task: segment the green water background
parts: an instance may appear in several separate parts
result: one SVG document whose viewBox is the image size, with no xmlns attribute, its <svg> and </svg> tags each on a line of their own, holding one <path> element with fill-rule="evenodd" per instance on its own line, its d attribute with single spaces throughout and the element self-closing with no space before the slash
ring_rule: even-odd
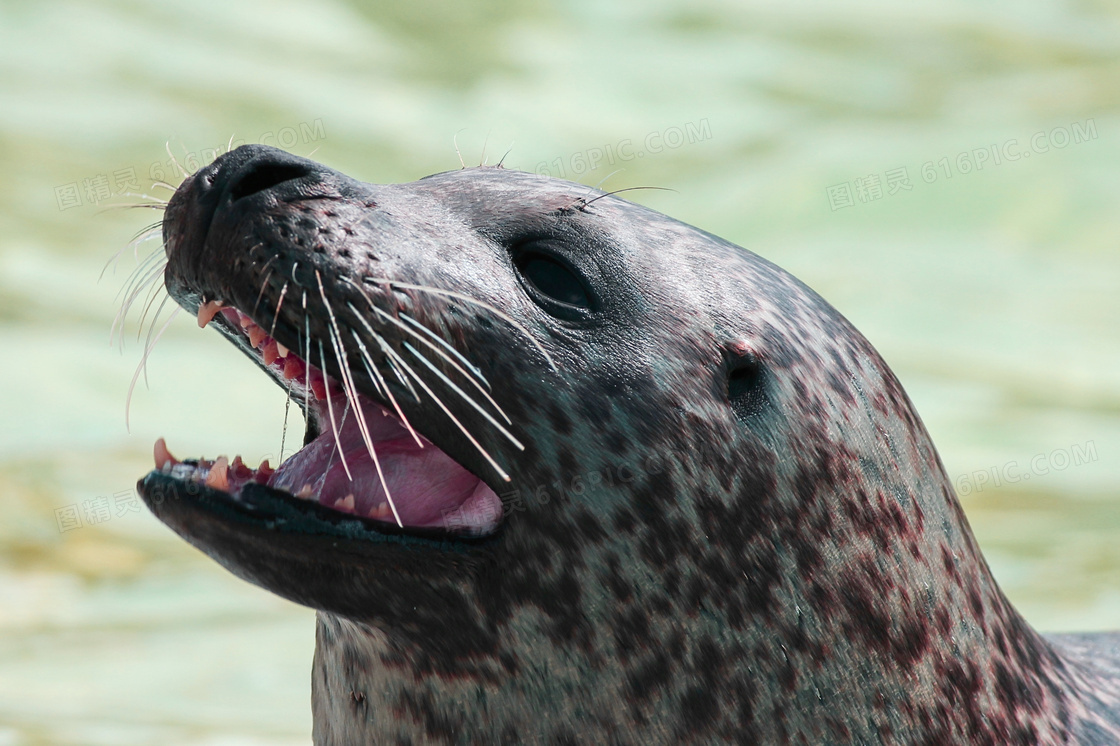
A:
<svg viewBox="0 0 1120 746">
<path fill-rule="evenodd" d="M 625 3 L 498 1 L 471 4 L 340 2 L 0 2 L 0 598 L 0 744 L 290 744 L 309 742 L 313 615 L 229 576 L 128 501 L 134 484 L 151 465 L 151 443 L 163 434 L 179 455 L 242 454 L 251 462 L 280 451 L 284 396 L 226 343 L 182 314 L 168 329 L 133 400 L 130 433 L 124 423 L 125 394 L 142 352 L 134 313 L 122 351 L 108 344 L 117 293 L 136 264 L 130 255 L 98 282 L 105 261 L 159 213 L 104 208 L 139 200 L 104 193 L 173 173 L 166 147 L 181 161 L 205 160 L 233 139 L 278 144 L 369 181 L 401 181 L 460 166 L 454 139 L 465 162 L 497 161 L 614 188 L 649 184 L 673 190 L 632 192 L 632 198 L 743 245 L 793 271 L 854 321 L 894 367 L 930 429 L 994 571 L 1016 605 L 1043 630 L 1120 628 L 1120 141 L 1120 6 L 1103 2 L 921 1 Z M 910 187 L 887 184 L 904 169 Z"/>
</svg>

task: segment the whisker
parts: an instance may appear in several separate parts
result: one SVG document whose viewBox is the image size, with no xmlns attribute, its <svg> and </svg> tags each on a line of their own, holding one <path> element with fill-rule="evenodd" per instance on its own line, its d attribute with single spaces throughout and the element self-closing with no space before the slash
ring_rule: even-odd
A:
<svg viewBox="0 0 1120 746">
<path fill-rule="evenodd" d="M 292 399 L 293 379 L 288 381 L 283 424 L 281 445 L 277 462 L 277 467 L 284 462 L 284 455 L 291 403 Z"/>
<path fill-rule="evenodd" d="M 516 447 L 520 450 L 525 450 L 524 445 L 510 433 L 468 395 L 406 341 L 402 341 L 402 345 L 425 365 L 432 372 L 484 417 Z"/>
<path fill-rule="evenodd" d="M 169 295 L 165 295 L 163 300 L 158 307 L 156 312 L 153 318 L 145 344 L 146 348 L 152 346 L 152 335 L 156 328 L 160 316 L 167 303 L 171 299 Z M 149 387 L 149 383 L 147 375 L 146 359 L 142 365 L 144 378 L 145 388 Z"/>
<path fill-rule="evenodd" d="M 357 391 L 347 364 L 337 321 L 325 293 L 320 273 L 316 269 L 315 273 L 321 296 L 327 311 L 330 324 L 329 331 L 348 400 L 352 401 L 360 431 L 370 456 L 374 463 L 388 502 L 398 526 L 404 527 L 393 501 L 378 458 L 370 436 L 364 413 L 359 403 Z"/>
<path fill-rule="evenodd" d="M 486 166 L 486 152 L 488 145 L 489 138 L 492 133 L 492 127 L 487 133 L 482 150 L 480 166 Z"/>
<path fill-rule="evenodd" d="M 335 453 L 339 453 L 341 456 L 341 450 L 336 448 L 337 449 L 331 451 L 329 455 L 323 471 L 324 475 L 328 472 L 334 460 Z M 344 425 L 350 410 L 350 403 L 348 399 L 341 418 L 341 425 Z M 344 467 L 345 466 L 345 462 L 343 458 Z"/>
<path fill-rule="evenodd" d="M 165 254 L 159 251 L 154 251 L 143 259 L 139 258 L 138 254 L 134 255 L 137 262 L 137 267 L 133 269 L 129 276 L 127 285 L 129 285 L 143 275 L 153 266 L 167 260 Z M 127 295 L 128 290 L 123 287 L 116 297 Z"/>
<path fill-rule="evenodd" d="M 284 301 L 289 285 L 288 281 L 286 279 L 280 293 L 275 312 L 273 321 L 270 328 L 270 336 L 274 336 L 275 332 L 275 328 L 278 322 L 278 318 L 280 314 Z"/>
<path fill-rule="evenodd" d="M 461 154 L 460 149 L 457 142 L 457 138 L 458 134 L 467 128 L 463 128 L 456 132 L 453 138 L 454 149 L 459 160 L 462 168 L 466 169 L 465 162 Z"/>
<path fill-rule="evenodd" d="M 396 376 L 407 389 L 416 401 L 420 401 L 420 397 L 398 365 L 399 356 L 393 351 L 391 347 L 380 335 L 376 335 L 376 340 L 382 350 L 386 355 L 386 360 Z"/>
<path fill-rule="evenodd" d="M 318 345 L 320 356 L 321 369 L 323 373 L 328 413 L 337 449 L 342 463 L 348 479 L 352 482 L 353 478 L 341 446 L 340 431 L 335 419 L 329 385 L 330 378 L 328 374 L 322 342 L 320 341 Z"/>
<path fill-rule="evenodd" d="M 370 305 L 371 309 L 387 320 L 398 326 L 437 353 L 474 386 L 494 408 L 509 425 L 513 422 L 504 411 L 483 387 L 441 349 L 413 330 L 405 326 L 399 321 L 377 307 L 373 303 L 366 295 L 366 300 Z M 402 314 L 402 317 L 416 325 L 420 329 L 433 336 L 438 341 L 447 344 L 428 329 L 406 315 Z M 355 315 L 359 315 L 357 309 L 348 302 L 348 306 Z M 452 348 L 447 345 L 448 349 L 461 359 L 464 359 Z M 470 367 L 481 378 L 481 373 L 471 365 Z M 464 398 L 470 398 L 464 393 L 460 392 Z M 482 378 L 483 383 L 488 383 Z"/>
<path fill-rule="evenodd" d="M 371 309 L 384 319 L 398 327 L 430 348 L 474 385 L 502 416 L 510 424 L 510 419 L 491 397 L 487 391 L 490 385 L 479 369 L 473 365 L 444 340 L 406 314 L 399 314 L 407 321 L 439 343 L 443 349 L 434 345 L 427 339 L 403 324 L 396 318 L 379 308 L 362 288 L 347 277 L 341 278 L 361 293 Z M 486 389 L 453 359 L 449 357 L 448 352 L 462 362 L 485 385 Z M 351 303 L 346 304 L 356 316 L 361 315 Z"/>
<path fill-rule="evenodd" d="M 110 335 L 110 346 L 114 341 L 114 337 L 119 333 L 119 340 L 123 344 L 123 333 L 125 320 L 132 305 L 142 292 L 157 282 L 166 267 L 166 262 L 157 262 L 155 266 L 146 271 L 141 278 L 139 274 L 143 267 L 133 274 L 133 278 L 126 287 L 128 293 L 116 315 L 111 326 Z"/>
<path fill-rule="evenodd" d="M 479 368 L 471 363 L 444 339 L 410 316 L 402 312 L 398 315 L 406 322 L 412 325 L 461 362 L 463 366 L 479 379 L 474 385 L 484 384 L 488 390 L 492 390 L 488 381 Z M 441 353 L 441 356 L 447 357 Z"/>
<path fill-rule="evenodd" d="M 306 294 L 304 298 L 305 334 L 305 353 L 303 358 L 309 365 L 311 360 L 310 353 L 310 342 L 311 338 L 310 329 L 310 318 L 306 311 Z M 310 369 L 305 372 L 306 377 L 304 410 L 308 419 L 312 416 L 310 407 L 311 387 L 311 380 Z"/>
<path fill-rule="evenodd" d="M 268 282 L 273 274 L 274 273 L 271 269 L 262 282 L 258 297 L 253 307 L 252 313 L 255 314 L 263 298 L 264 293 L 268 286 Z"/>
<path fill-rule="evenodd" d="M 159 280 L 165 268 L 166 264 L 157 262 L 155 266 L 147 270 L 142 277 L 137 277 L 133 282 L 128 295 L 123 301 L 118 317 L 121 323 L 121 330 L 123 333 L 123 323 L 129 311 L 138 298 L 146 291 L 150 291 L 153 286 L 161 286 Z"/>
<path fill-rule="evenodd" d="M 146 209 L 165 210 L 169 201 L 143 194 L 133 193 L 122 193 L 120 197 L 132 197 L 152 200 L 151 203 L 138 202 L 134 203 L 111 204 L 105 205 L 100 207 L 100 212 L 106 212 L 119 210 Z"/>
<path fill-rule="evenodd" d="M 541 344 L 534 338 L 525 327 L 507 314 L 494 306 L 461 293 L 392 280 L 386 278 L 364 277 L 363 282 L 384 284 L 401 288 L 415 290 L 453 298 L 488 310 L 524 334 L 529 341 L 542 355 L 554 370 L 559 370 L 551 357 Z"/>
<path fill-rule="evenodd" d="M 154 251 L 142 260 L 138 258 L 138 253 L 134 252 L 134 256 L 138 264 L 130 274 L 121 290 L 117 294 L 117 299 L 128 294 L 128 289 L 136 278 L 146 272 L 150 265 L 157 262 L 164 256 L 162 252 Z M 115 267 L 123 253 L 128 247 L 127 245 L 111 258 L 102 271 L 102 276 L 107 269 L 111 266 Z M 138 247 L 138 243 L 134 242 L 129 244 Z"/>
<path fill-rule="evenodd" d="M 370 376 L 384 393 L 391 404 L 398 417 L 402 422 L 419 447 L 423 449 L 424 445 L 419 436 L 413 428 L 392 393 L 386 381 L 374 363 L 362 339 L 354 330 L 349 329 L 359 347 L 366 369 Z M 363 323 L 372 336 L 378 336 L 360 316 L 359 321 Z"/>
<path fill-rule="evenodd" d="M 170 148 L 170 142 L 169 140 L 165 142 L 165 149 L 175 167 L 182 175 L 184 179 L 190 175 L 179 163 L 177 159 L 172 152 Z"/>
<path fill-rule="evenodd" d="M 581 210 L 587 208 L 597 200 L 624 192 L 636 190 L 648 190 L 675 191 L 677 190 L 667 187 L 645 186 L 636 186 L 634 187 L 628 187 L 601 194 L 589 200 L 585 200 L 582 198 L 577 199 L 576 202 L 583 202 Z"/>
<path fill-rule="evenodd" d="M 142 369 L 155 346 L 164 333 L 182 309 L 177 306 L 159 332 L 147 347 L 137 368 L 130 383 L 126 399 L 125 417 L 126 425 L 126 431 L 130 431 L 130 409 L 131 399 Z"/>
<path fill-rule="evenodd" d="M 137 337 L 138 342 L 140 333 L 152 305 L 159 296 L 160 291 L 164 289 L 163 284 L 156 282 L 149 283 L 148 296 L 138 324 L 139 327 Z M 153 324 L 156 323 L 153 319 Z"/>
<path fill-rule="evenodd" d="M 424 390 L 480 453 L 497 473 L 503 481 L 510 482 L 510 478 L 487 451 L 483 448 L 469 431 L 450 411 L 442 401 L 406 362 L 400 361 L 404 368 Z"/>
<path fill-rule="evenodd" d="M 138 251 L 139 245 L 161 234 L 162 222 L 155 222 L 137 232 L 130 241 L 107 260 L 100 273 L 98 279 L 99 283 L 103 278 L 106 271 L 112 266 L 114 270 L 126 250 L 131 246 L 134 250 L 134 256 L 139 262 Z M 158 252 L 153 252 L 143 261 L 148 261 L 154 256 L 158 255 Z"/>
<path fill-rule="evenodd" d="M 414 330 L 407 327 L 396 318 L 382 310 L 376 305 L 363 288 L 348 277 L 343 277 L 342 280 L 361 293 L 371 309 L 380 316 L 433 349 L 438 354 L 467 378 L 471 378 L 464 368 L 448 357 L 448 353 L 458 359 L 462 364 L 489 389 L 490 385 L 479 369 L 470 362 L 452 346 L 429 329 L 406 314 L 400 312 L 399 316 L 440 345 L 443 349 L 437 349 L 427 340 Z M 352 305 L 347 304 L 355 314 L 359 313 Z M 476 388 L 479 384 L 472 380 Z"/>
<path fill-rule="evenodd" d="M 623 169 L 619 168 L 611 172 L 605 176 L 595 185 L 594 189 L 599 189 L 603 183 L 609 179 L 613 176 L 621 172 Z"/>
</svg>

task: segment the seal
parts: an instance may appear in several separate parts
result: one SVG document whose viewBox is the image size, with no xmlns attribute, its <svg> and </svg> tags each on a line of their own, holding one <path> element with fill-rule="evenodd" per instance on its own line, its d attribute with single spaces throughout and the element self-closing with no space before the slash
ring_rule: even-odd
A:
<svg viewBox="0 0 1120 746">
<path fill-rule="evenodd" d="M 399 185 L 373 185 L 268 147 L 245 145 L 186 178 L 165 209 L 165 280 L 170 296 L 238 346 L 305 408 L 306 445 L 277 468 L 228 459 L 179 461 L 158 441 L 155 469 L 137 485 L 148 507 L 171 528 L 236 575 L 319 612 L 311 693 L 316 744 L 1120 744 L 1120 635 L 1044 637 L 1030 628 L 1001 593 L 981 555 L 930 438 L 895 376 L 864 337 L 812 290 L 773 264 L 723 240 L 618 197 L 572 183 L 494 167 L 462 169 Z"/>
</svg>

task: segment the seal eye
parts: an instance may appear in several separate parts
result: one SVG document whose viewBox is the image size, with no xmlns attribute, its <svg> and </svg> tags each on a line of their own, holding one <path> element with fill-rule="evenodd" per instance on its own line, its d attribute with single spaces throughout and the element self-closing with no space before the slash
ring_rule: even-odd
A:
<svg viewBox="0 0 1120 746">
<path fill-rule="evenodd" d="M 528 249 L 515 253 L 514 264 L 525 280 L 534 290 L 554 302 L 577 308 L 590 310 L 592 305 L 591 294 L 580 276 L 575 273 L 567 264 L 552 254 Z"/>
</svg>

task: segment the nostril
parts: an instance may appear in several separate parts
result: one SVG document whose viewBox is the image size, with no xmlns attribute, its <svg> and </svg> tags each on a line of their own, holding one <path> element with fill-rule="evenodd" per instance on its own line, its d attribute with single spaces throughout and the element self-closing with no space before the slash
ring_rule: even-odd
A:
<svg viewBox="0 0 1120 746">
<path fill-rule="evenodd" d="M 259 161 L 251 164 L 236 176 L 234 182 L 229 188 L 231 201 L 236 201 L 271 188 L 288 181 L 304 177 L 311 172 L 303 165 L 278 163 L 266 161 Z"/>
</svg>

